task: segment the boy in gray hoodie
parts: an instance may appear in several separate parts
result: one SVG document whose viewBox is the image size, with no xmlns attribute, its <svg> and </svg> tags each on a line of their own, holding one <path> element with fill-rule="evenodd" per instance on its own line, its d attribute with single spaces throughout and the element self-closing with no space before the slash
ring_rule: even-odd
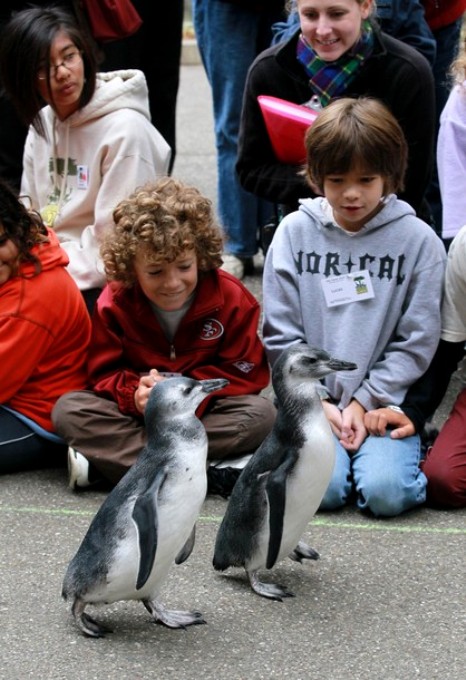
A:
<svg viewBox="0 0 466 680">
<path fill-rule="evenodd" d="M 303 200 L 298 211 L 286 216 L 277 230 L 266 258 L 264 273 L 264 341 L 271 364 L 288 345 L 305 342 L 356 363 L 359 370 L 328 376 L 324 382 L 328 395 L 323 405 L 336 439 L 337 456 L 333 476 L 320 509 L 330 510 L 343 506 L 354 487 L 358 507 L 379 516 L 394 516 L 426 501 L 426 478 L 419 468 L 420 440 L 418 435 L 401 439 L 370 435 L 364 423 L 367 412 L 385 406 L 398 409 L 410 385 L 424 373 L 432 359 L 440 337 L 440 307 L 446 256 L 443 244 L 430 227 L 417 218 L 412 208 L 393 193 L 402 189 L 408 149 L 401 128 L 387 108 L 377 100 L 341 98 L 333 102 L 321 112 L 306 136 L 306 178 L 321 197 Z"/>
</svg>

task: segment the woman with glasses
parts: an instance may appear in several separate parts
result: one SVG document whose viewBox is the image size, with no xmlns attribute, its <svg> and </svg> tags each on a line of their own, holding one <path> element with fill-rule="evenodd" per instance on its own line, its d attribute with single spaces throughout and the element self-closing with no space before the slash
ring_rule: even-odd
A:
<svg viewBox="0 0 466 680">
<path fill-rule="evenodd" d="M 70 262 L 68 269 L 84 296 L 90 311 L 104 283 L 104 274 L 99 259 L 99 244 L 103 235 L 112 224 L 112 210 L 119 200 L 127 196 L 137 187 L 167 172 L 170 155 L 170 147 L 150 122 L 147 87 L 143 73 L 133 69 L 98 74 L 94 46 L 66 10 L 55 7 L 33 7 L 14 14 L 4 29 L 0 43 L 0 75 L 5 89 L 25 123 L 30 125 L 24 151 L 21 196 L 30 201 L 30 207 L 40 212 L 45 223 L 56 231 L 61 245 L 68 255 Z"/>
</svg>

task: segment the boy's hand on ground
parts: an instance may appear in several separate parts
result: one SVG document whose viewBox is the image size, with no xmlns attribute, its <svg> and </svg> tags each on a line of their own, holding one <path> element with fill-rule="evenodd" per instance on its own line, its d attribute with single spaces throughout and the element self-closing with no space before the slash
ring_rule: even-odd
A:
<svg viewBox="0 0 466 680">
<path fill-rule="evenodd" d="M 365 414 L 364 423 L 370 434 L 378 436 L 383 436 L 387 433 L 387 428 L 393 428 L 390 433 L 391 438 L 396 439 L 401 439 L 415 434 L 415 428 L 412 422 L 406 414 L 385 407 L 369 411 Z"/>
</svg>

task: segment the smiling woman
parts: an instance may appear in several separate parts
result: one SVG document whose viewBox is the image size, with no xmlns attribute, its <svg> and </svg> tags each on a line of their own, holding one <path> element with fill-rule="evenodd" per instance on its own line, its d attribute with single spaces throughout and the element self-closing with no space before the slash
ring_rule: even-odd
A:
<svg viewBox="0 0 466 680">
<path fill-rule="evenodd" d="M 124 70 L 100 74 L 96 73 L 95 47 L 77 25 L 75 19 L 63 9 L 52 7 L 33 7 L 14 14 L 4 29 L 0 43 L 0 73 L 4 87 L 24 122 L 30 126 L 25 146 L 21 193 L 42 216 L 47 225 L 57 232 L 61 245 L 69 257 L 68 269 L 81 290 L 90 311 L 105 282 L 99 254 L 99 245 L 105 231 L 112 226 L 112 210 L 118 201 L 128 195 L 138 186 L 167 172 L 171 149 L 150 122 L 146 81 L 142 72 L 135 70 Z"/>
<path fill-rule="evenodd" d="M 399 195 L 414 207 L 417 213 L 429 221 L 429 212 L 424 197 L 430 174 L 434 133 L 434 84 L 430 65 L 422 55 L 412 47 L 382 32 L 373 18 L 374 0 L 296 0 L 300 23 L 292 36 L 285 42 L 274 45 L 260 54 L 250 69 L 244 95 L 238 151 L 237 169 L 241 184 L 246 190 L 280 205 L 282 214 L 297 209 L 299 199 L 316 196 L 303 177 L 300 165 L 280 163 L 275 156 L 258 102 L 260 94 L 275 97 L 297 104 L 305 104 L 325 108 L 334 98 L 367 96 L 383 101 L 400 124 L 409 146 L 409 160 L 404 192 Z"/>
</svg>

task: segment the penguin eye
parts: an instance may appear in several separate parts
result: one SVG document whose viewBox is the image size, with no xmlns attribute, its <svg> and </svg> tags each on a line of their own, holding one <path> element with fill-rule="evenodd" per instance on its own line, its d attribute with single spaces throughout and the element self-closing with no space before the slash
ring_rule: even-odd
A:
<svg viewBox="0 0 466 680">
<path fill-rule="evenodd" d="M 316 363 L 318 361 L 316 357 L 304 357 L 303 359 L 303 363 L 307 365 L 312 365 Z"/>
<path fill-rule="evenodd" d="M 184 395 L 189 395 L 191 393 L 192 389 L 192 387 L 190 386 L 186 386 L 188 387 L 185 387 L 183 391 L 184 393 Z"/>
</svg>

